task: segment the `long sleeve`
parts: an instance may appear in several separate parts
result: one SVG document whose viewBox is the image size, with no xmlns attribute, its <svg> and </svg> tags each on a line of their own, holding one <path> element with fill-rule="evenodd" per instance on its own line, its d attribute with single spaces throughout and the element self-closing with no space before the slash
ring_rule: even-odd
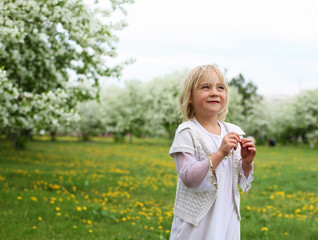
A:
<svg viewBox="0 0 318 240">
<path fill-rule="evenodd" d="M 251 186 L 251 183 L 254 179 L 253 175 L 254 167 L 254 163 L 253 166 L 252 170 L 249 173 L 248 178 L 245 177 L 243 168 L 242 167 L 242 162 L 240 162 L 240 175 L 239 184 L 244 193 L 247 193 L 249 190 Z"/>
<path fill-rule="evenodd" d="M 178 175 L 186 186 L 193 189 L 198 192 L 210 190 L 214 190 L 216 188 L 210 182 L 210 176 L 209 171 L 210 167 L 210 163 L 208 158 L 202 161 L 198 161 L 195 156 L 189 153 L 182 152 L 174 153 L 174 158 L 177 171 Z M 213 180 L 216 182 L 216 179 Z"/>
</svg>

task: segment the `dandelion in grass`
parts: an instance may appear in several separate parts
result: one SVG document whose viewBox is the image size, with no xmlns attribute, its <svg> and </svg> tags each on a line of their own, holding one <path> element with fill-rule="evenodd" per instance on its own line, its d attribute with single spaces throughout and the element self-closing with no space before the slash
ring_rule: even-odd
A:
<svg viewBox="0 0 318 240">
<path fill-rule="evenodd" d="M 37 201 L 37 198 L 33 196 L 30 198 L 30 199 L 35 202 Z"/>
<path fill-rule="evenodd" d="M 264 232 L 268 231 L 268 228 L 266 227 L 264 227 L 260 230 L 263 232 Z"/>
</svg>

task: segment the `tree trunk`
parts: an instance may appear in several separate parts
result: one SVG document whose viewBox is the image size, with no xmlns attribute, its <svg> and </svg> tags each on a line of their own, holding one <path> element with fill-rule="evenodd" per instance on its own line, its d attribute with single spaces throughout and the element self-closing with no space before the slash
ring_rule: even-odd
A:
<svg viewBox="0 0 318 240">
<path fill-rule="evenodd" d="M 25 146 L 25 137 L 21 136 L 22 135 L 18 133 L 14 133 L 10 135 L 11 137 L 10 136 L 12 143 L 13 147 L 16 149 L 23 149 Z"/>
<path fill-rule="evenodd" d="M 52 131 L 50 132 L 51 140 L 51 141 L 55 141 L 56 139 L 56 131 Z"/>
<path fill-rule="evenodd" d="M 87 133 L 83 133 L 83 141 L 89 141 L 89 134 Z"/>
</svg>

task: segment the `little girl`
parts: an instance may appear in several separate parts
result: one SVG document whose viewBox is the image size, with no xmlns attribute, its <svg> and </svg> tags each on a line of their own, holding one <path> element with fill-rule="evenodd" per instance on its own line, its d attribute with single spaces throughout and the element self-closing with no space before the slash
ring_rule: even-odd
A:
<svg viewBox="0 0 318 240">
<path fill-rule="evenodd" d="M 176 132 L 175 138 L 169 153 L 174 159 L 178 175 L 176 195 L 174 210 L 174 217 L 170 236 L 170 240 L 204 240 L 208 239 L 215 240 L 235 240 L 240 239 L 240 196 L 238 183 L 244 192 L 248 191 L 253 180 L 252 174 L 254 166 L 253 161 L 257 150 L 252 140 L 243 138 L 244 132 L 237 126 L 223 121 L 228 111 L 228 86 L 223 74 L 215 65 L 203 65 L 195 68 L 187 74 L 182 86 L 180 96 L 180 110 L 183 116 L 184 122 L 180 124 Z"/>
</svg>

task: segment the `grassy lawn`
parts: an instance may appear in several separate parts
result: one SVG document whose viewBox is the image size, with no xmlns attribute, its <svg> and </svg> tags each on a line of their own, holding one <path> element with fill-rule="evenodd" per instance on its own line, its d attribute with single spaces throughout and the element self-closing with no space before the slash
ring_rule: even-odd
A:
<svg viewBox="0 0 318 240">
<path fill-rule="evenodd" d="M 172 213 L 175 194 L 176 176 L 174 161 L 168 155 L 170 144 L 167 140 L 138 139 L 132 144 L 117 144 L 108 139 L 97 138 L 87 143 L 79 142 L 74 138 L 61 138 L 53 143 L 41 137 L 28 143 L 26 150 L 14 151 L 7 140 L 0 140 L 0 233 L 1 239 L 145 239 L 168 239 L 173 216 Z M 253 186 L 248 194 L 243 194 L 241 199 L 242 231 L 242 239 L 318 239 L 318 190 L 317 185 L 318 149 L 310 149 L 306 146 L 290 147 L 258 147 Z"/>
</svg>

